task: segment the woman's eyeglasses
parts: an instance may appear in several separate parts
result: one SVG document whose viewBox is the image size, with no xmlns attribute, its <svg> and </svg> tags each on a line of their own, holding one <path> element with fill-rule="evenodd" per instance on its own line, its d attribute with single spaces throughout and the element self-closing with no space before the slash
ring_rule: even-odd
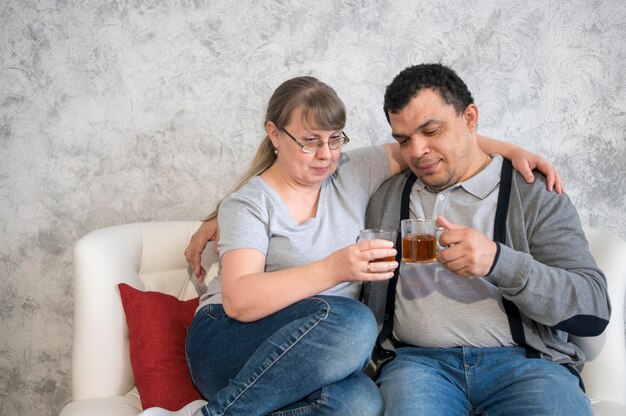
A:
<svg viewBox="0 0 626 416">
<path fill-rule="evenodd" d="M 338 136 L 332 136 L 329 140 L 325 142 L 318 139 L 305 139 L 304 143 L 300 142 L 283 127 L 278 127 L 282 130 L 297 144 L 300 146 L 301 150 L 305 153 L 314 153 L 318 151 L 324 144 L 328 144 L 329 148 L 332 150 L 334 150 L 342 147 L 348 143 L 350 139 L 343 132 Z"/>
</svg>

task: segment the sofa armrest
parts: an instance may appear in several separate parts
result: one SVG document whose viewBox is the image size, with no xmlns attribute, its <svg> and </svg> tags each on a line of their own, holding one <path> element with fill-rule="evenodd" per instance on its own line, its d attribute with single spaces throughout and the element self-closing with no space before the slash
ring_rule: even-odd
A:
<svg viewBox="0 0 626 416">
<path fill-rule="evenodd" d="M 626 242 L 605 230 L 586 227 L 585 232 L 591 252 L 599 267 L 604 273 L 607 279 L 608 290 L 612 308 L 612 313 L 609 324 L 604 332 L 596 337 L 571 337 L 573 341 L 585 352 L 586 360 L 581 372 L 588 396 L 594 401 L 607 401 L 616 405 L 626 406 L 626 342 L 624 336 L 624 304 L 626 288 Z M 594 414 L 602 414 L 596 412 L 596 407 L 608 405 L 594 405 Z"/>
<path fill-rule="evenodd" d="M 139 397 L 135 388 L 124 396 L 118 396 L 103 398 L 97 398 L 80 400 L 69 403 L 61 412 L 59 416 L 137 416 L 142 410 Z"/>
<path fill-rule="evenodd" d="M 92 231 L 77 242 L 74 249 L 74 332 L 72 362 L 72 376 L 73 400 L 78 400 L 122 396 L 135 387 L 129 355 L 128 330 L 117 284 L 126 283 L 140 290 L 154 290 L 171 294 L 180 298 L 189 298 L 196 293 L 189 281 L 187 264 L 183 252 L 199 222 L 181 221 L 125 224 Z"/>
</svg>

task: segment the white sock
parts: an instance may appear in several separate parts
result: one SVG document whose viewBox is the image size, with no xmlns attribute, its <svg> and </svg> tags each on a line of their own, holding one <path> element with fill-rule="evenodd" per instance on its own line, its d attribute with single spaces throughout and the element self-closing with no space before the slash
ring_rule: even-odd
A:
<svg viewBox="0 0 626 416">
<path fill-rule="evenodd" d="M 202 407 L 208 403 L 207 401 L 203 400 L 197 400 L 188 404 L 179 410 L 177 411 L 172 411 L 157 407 L 148 408 L 137 416 L 192 416 Z"/>
</svg>

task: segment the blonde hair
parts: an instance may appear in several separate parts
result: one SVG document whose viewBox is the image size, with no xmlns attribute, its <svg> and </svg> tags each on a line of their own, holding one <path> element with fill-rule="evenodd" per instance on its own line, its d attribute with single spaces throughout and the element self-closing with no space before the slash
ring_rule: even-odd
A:
<svg viewBox="0 0 626 416">
<path fill-rule="evenodd" d="M 268 103 L 264 125 L 271 120 L 277 127 L 282 127 L 289 123 L 291 115 L 294 109 L 300 106 L 303 125 L 313 125 L 317 128 L 325 130 L 340 130 L 345 127 L 346 117 L 346 110 L 343 103 L 332 88 L 312 76 L 301 76 L 284 81 L 273 93 Z M 253 177 L 261 174 L 276 162 L 277 156 L 269 136 L 267 134 L 259 146 L 253 159 L 247 171 L 228 192 L 227 195 L 239 190 Z M 209 221 L 217 216 L 221 199 L 215 209 L 204 221 Z"/>
</svg>

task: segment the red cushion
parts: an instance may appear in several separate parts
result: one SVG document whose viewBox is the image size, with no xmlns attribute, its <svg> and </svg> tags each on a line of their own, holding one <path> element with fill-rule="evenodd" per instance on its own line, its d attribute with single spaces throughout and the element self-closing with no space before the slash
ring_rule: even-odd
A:
<svg viewBox="0 0 626 416">
<path fill-rule="evenodd" d="M 188 326 L 190 325 L 199 302 L 198 298 L 182 301 L 173 296 L 158 292 L 143 292 L 123 283 L 118 285 L 129 331 L 130 357 L 134 377 L 143 408 L 160 407 L 170 410 L 178 410 L 189 403 L 202 398 L 192 382 L 185 358 L 185 340 Z"/>
</svg>

